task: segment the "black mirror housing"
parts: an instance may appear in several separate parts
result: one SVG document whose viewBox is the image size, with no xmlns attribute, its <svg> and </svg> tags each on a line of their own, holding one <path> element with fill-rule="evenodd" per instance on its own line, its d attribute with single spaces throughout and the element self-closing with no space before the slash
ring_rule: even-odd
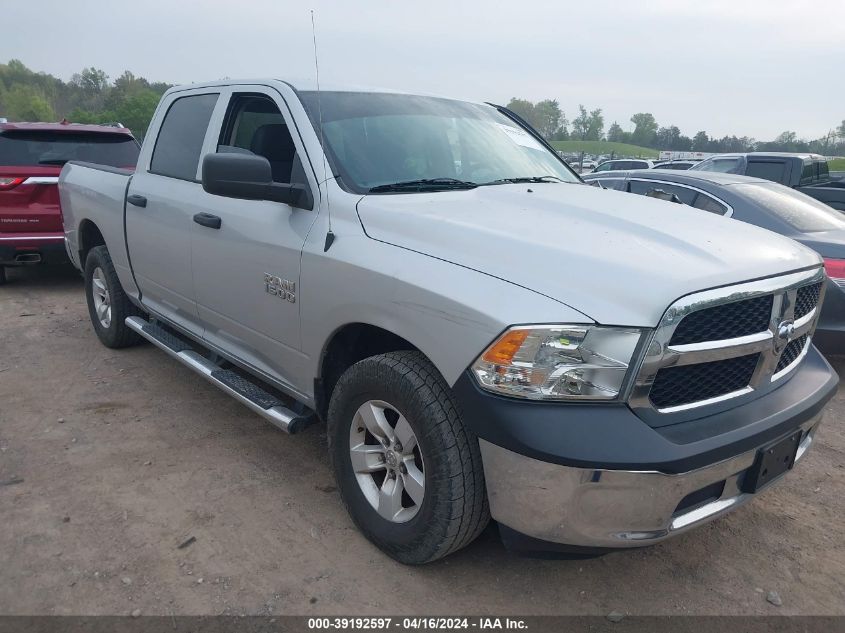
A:
<svg viewBox="0 0 845 633">
<path fill-rule="evenodd" d="M 202 185 L 204 190 L 210 194 L 234 198 L 254 200 L 270 200 L 309 210 L 313 209 L 313 198 L 307 184 L 274 183 L 272 179 L 272 170 L 269 162 L 265 157 L 253 154 L 233 153 L 211 153 L 204 156 L 202 170 Z"/>
<path fill-rule="evenodd" d="M 272 183 L 272 173 L 269 161 L 264 157 L 252 154 L 226 153 L 206 154 L 203 160 L 202 177 L 203 189 L 209 193 L 221 196 L 248 199 L 264 199 L 266 191 Z"/>
</svg>

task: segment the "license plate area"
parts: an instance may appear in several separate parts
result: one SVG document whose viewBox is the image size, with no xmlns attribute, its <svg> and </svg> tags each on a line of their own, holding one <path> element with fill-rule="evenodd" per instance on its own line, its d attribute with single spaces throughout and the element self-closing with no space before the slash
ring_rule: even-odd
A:
<svg viewBox="0 0 845 633">
<path fill-rule="evenodd" d="M 744 493 L 753 493 L 757 492 L 792 468 L 794 464 L 797 451 L 803 435 L 803 431 L 797 431 L 791 435 L 760 449 L 753 464 L 746 473 L 741 488 Z"/>
</svg>

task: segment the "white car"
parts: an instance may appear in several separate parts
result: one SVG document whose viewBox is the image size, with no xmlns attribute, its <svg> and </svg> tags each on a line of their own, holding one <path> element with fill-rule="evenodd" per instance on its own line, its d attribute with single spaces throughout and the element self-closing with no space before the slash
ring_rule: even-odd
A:
<svg viewBox="0 0 845 633">
<path fill-rule="evenodd" d="M 594 170 L 594 172 L 617 171 L 624 171 L 638 169 L 650 169 L 654 168 L 654 162 L 647 159 L 615 159 L 602 162 Z"/>
</svg>

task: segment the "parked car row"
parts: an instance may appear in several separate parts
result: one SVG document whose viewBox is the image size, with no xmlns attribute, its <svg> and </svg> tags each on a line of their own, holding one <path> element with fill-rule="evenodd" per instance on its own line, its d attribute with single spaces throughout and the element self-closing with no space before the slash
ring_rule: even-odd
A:
<svg viewBox="0 0 845 633">
<path fill-rule="evenodd" d="M 678 170 L 685 170 L 689 169 L 699 161 L 688 159 L 658 160 L 631 158 L 621 158 L 619 159 L 606 159 L 596 163 L 592 161 L 586 160 L 582 162 L 578 161 L 570 162 L 570 164 L 576 172 L 584 174 L 591 173 L 599 173 L 611 171 L 621 171 L 639 169 L 650 169 L 654 168 Z"/>
</svg>

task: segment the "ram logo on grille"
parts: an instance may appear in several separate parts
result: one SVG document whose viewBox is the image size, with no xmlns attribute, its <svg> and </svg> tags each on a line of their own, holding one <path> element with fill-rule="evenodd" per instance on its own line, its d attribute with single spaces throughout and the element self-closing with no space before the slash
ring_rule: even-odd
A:
<svg viewBox="0 0 845 633">
<path fill-rule="evenodd" d="M 661 415 L 692 410 L 754 393 L 760 394 L 772 388 L 797 367 L 809 348 L 824 292 L 823 272 L 819 269 L 688 295 L 668 308 L 647 349 L 629 398 L 632 407 L 649 416 L 648 411 Z"/>
<path fill-rule="evenodd" d="M 780 354 L 787 344 L 793 337 L 795 330 L 794 321 L 782 321 L 778 326 L 777 335 L 774 339 L 774 347 L 776 353 Z"/>
</svg>

